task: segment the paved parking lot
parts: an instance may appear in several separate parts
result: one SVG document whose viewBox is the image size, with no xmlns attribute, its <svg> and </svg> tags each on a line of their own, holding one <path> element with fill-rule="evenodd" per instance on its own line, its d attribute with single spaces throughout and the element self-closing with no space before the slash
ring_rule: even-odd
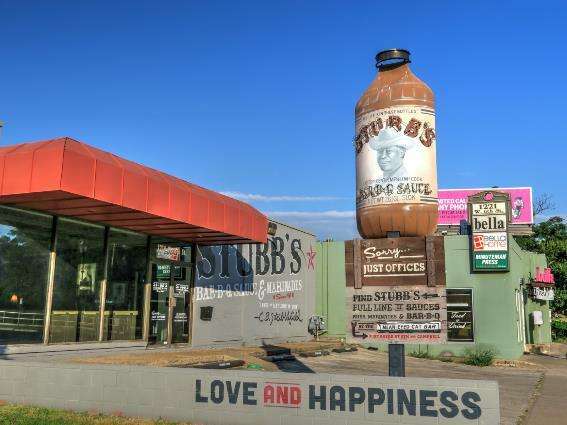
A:
<svg viewBox="0 0 567 425">
<path fill-rule="evenodd" d="M 463 379 L 488 380 L 494 380 L 498 381 L 500 388 L 501 414 L 502 424 L 511 425 L 517 424 L 523 416 L 538 383 L 543 378 L 543 372 L 538 370 L 501 367 L 488 367 L 484 368 L 409 357 L 406 360 L 406 376 L 411 377 Z M 333 354 L 321 357 L 300 358 L 301 365 L 287 362 L 280 365 L 281 370 L 304 372 L 309 369 L 316 373 L 350 373 L 358 375 L 388 375 L 388 362 L 387 353 L 373 351 L 362 349 L 354 353 Z"/>
</svg>

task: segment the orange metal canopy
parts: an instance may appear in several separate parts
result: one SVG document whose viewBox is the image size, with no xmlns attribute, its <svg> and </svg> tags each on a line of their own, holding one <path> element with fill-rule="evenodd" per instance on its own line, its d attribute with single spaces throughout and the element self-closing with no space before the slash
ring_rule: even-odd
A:
<svg viewBox="0 0 567 425">
<path fill-rule="evenodd" d="M 200 187 L 158 171 L 121 158 L 70 138 L 60 138 L 52 140 L 0 147 L 0 203 L 49 212 L 53 214 L 73 217 L 154 235 L 207 245 L 257 242 L 266 243 L 268 222 L 266 217 L 248 204 Z"/>
</svg>

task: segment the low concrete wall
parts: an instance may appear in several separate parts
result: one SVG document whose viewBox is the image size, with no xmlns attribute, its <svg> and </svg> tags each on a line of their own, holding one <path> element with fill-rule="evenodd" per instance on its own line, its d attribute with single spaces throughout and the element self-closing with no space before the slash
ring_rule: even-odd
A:
<svg viewBox="0 0 567 425">
<path fill-rule="evenodd" d="M 410 424 L 498 424 L 500 416 L 498 387 L 496 382 L 487 381 L 453 380 L 319 374 L 301 374 L 121 366 L 109 366 L 0 361 L 0 399 L 14 403 L 35 405 L 81 411 L 97 411 L 105 413 L 120 413 L 131 416 L 191 421 L 197 424 L 289 425 L 320 424 L 365 425 L 385 423 Z"/>
</svg>

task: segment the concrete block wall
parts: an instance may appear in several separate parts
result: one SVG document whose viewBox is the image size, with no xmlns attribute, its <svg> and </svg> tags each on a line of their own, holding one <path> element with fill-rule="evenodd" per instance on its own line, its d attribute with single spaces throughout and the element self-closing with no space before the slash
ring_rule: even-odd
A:
<svg viewBox="0 0 567 425">
<path fill-rule="evenodd" d="M 483 381 L 403 378 L 320 374 L 293 374 L 250 371 L 234 371 L 128 366 L 39 363 L 1 360 L 0 365 L 0 399 L 13 403 L 34 405 L 80 411 L 95 411 L 109 414 L 118 413 L 133 417 L 164 418 L 171 420 L 190 421 L 196 424 L 292 425 L 365 425 L 385 423 L 410 424 L 498 424 L 500 419 L 498 387 L 496 382 Z"/>
</svg>

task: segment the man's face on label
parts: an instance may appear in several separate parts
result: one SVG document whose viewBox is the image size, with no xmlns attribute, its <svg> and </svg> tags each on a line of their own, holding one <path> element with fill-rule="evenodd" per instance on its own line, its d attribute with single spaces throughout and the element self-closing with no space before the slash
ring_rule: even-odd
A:
<svg viewBox="0 0 567 425">
<path fill-rule="evenodd" d="M 395 171 L 402 166 L 405 153 L 405 148 L 398 146 L 391 146 L 377 150 L 377 160 L 378 164 L 382 171 L 386 172 L 386 173 Z"/>
</svg>

